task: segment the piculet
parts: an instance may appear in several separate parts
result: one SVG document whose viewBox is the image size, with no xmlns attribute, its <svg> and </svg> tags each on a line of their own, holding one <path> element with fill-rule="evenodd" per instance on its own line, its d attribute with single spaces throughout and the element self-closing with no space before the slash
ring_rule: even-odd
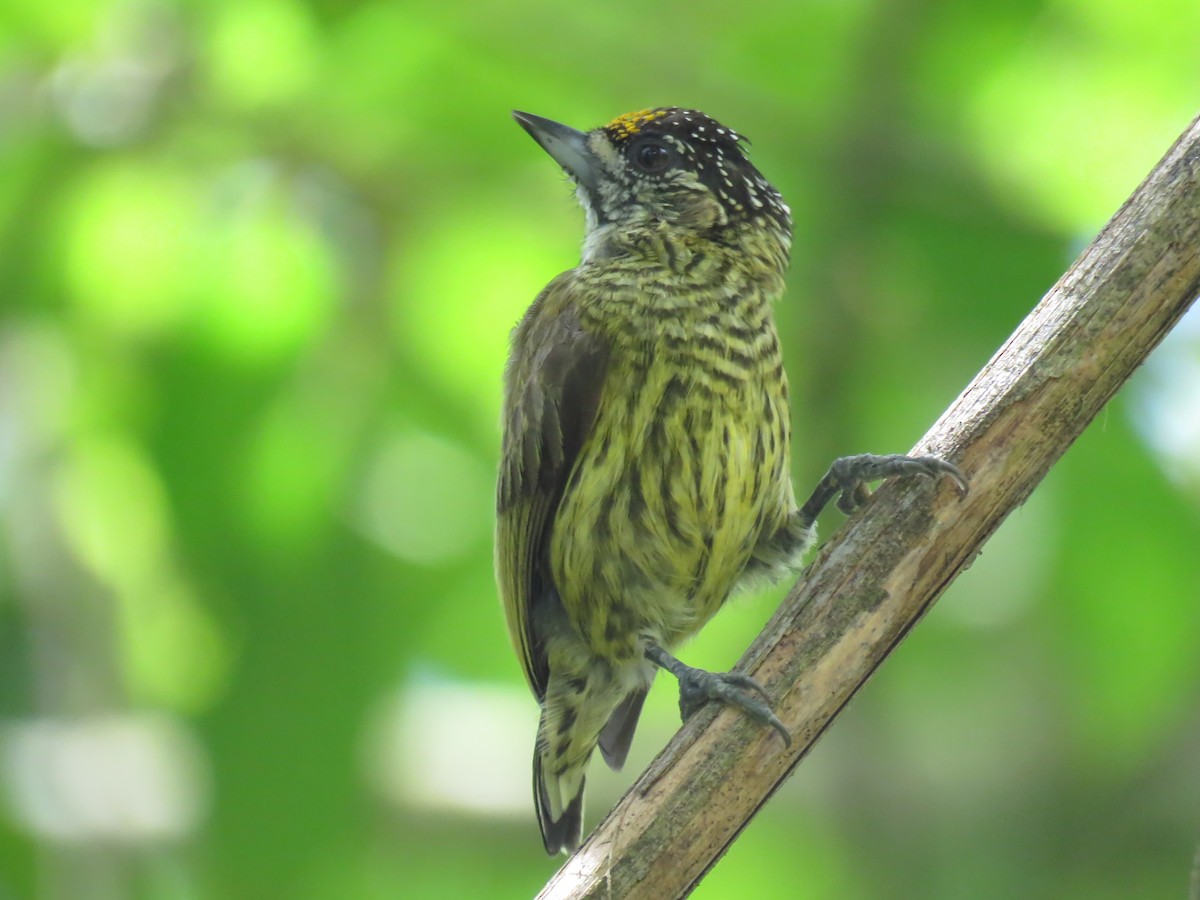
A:
<svg viewBox="0 0 1200 900">
<path fill-rule="evenodd" d="M 863 455 L 837 459 L 806 503 L 797 505 L 790 475 L 790 399 L 772 307 L 784 291 L 792 234 L 790 211 L 779 193 L 748 160 L 739 135 L 701 112 L 669 106 L 629 113 L 587 133 L 520 111 L 513 116 L 570 177 L 587 218 L 581 263 L 548 283 L 514 330 L 506 372 L 495 550 L 497 577 L 512 641 L 541 710 L 533 763 L 533 797 L 547 853 L 576 849 L 581 840 L 585 770 L 596 747 L 614 770 L 624 764 L 647 691 L 660 667 L 678 677 L 684 718 L 710 699 L 735 705 L 791 740 L 761 687 L 745 674 L 707 672 L 683 664 L 672 654 L 709 621 L 733 592 L 795 573 L 815 537 L 816 515 L 837 495 L 840 508 L 852 512 L 870 496 L 865 482 L 892 477 L 948 475 L 966 489 L 959 469 L 937 458 Z"/>
</svg>

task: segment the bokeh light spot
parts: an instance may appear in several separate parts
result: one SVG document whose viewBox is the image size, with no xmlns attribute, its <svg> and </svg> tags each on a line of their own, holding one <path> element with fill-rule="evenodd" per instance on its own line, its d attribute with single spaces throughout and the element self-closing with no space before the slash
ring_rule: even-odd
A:
<svg viewBox="0 0 1200 900">
<path fill-rule="evenodd" d="M 139 336 L 161 332 L 177 325 L 187 307 L 190 286 L 191 238 L 196 226 L 194 197 L 186 181 L 167 171 L 128 164 L 110 164 L 86 173 L 71 195 L 66 214 L 64 235 L 66 276 L 71 298 L 85 320 L 115 334 Z"/>
<path fill-rule="evenodd" d="M 226 356 L 249 363 L 270 362 L 298 349 L 322 331 L 333 309 L 336 288 L 334 262 L 317 226 L 301 213 L 290 181 L 268 163 L 246 164 L 230 174 L 219 187 L 231 198 L 207 220 L 205 264 L 196 274 L 200 298 L 197 307 L 200 338 Z"/>
<path fill-rule="evenodd" d="M 383 442 L 368 465 L 360 487 L 354 515 L 355 521 L 365 534 L 401 558 L 417 563 L 438 564 L 474 551 L 490 526 L 493 488 L 491 473 L 479 460 L 454 443 L 431 434 L 417 433 L 398 436 Z"/>
<path fill-rule="evenodd" d="M 511 329 L 547 282 L 578 260 L 554 255 L 555 244 L 538 231 L 539 217 L 528 213 L 519 221 L 512 220 L 511 210 L 473 210 L 459 206 L 453 218 L 442 218 L 433 226 L 407 236 L 406 242 L 392 251 L 395 264 L 392 300 L 398 339 L 429 373 L 480 410 L 483 421 L 496 422 L 502 373 Z M 496 223 L 509 218 L 503 228 Z"/>
<path fill-rule="evenodd" d="M 278 103 L 303 92 L 312 82 L 318 70 L 319 58 L 317 36 L 306 7 L 288 0 L 250 0 L 224 4 L 213 17 L 209 40 L 209 61 L 212 84 L 217 95 L 236 106 L 252 108 Z"/>
</svg>

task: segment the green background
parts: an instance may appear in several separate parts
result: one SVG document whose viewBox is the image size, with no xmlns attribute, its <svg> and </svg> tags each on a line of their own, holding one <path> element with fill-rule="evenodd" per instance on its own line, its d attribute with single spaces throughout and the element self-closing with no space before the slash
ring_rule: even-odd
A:
<svg viewBox="0 0 1200 900">
<path fill-rule="evenodd" d="M 528 788 L 536 709 L 510 650 L 492 580 L 490 535 L 501 372 L 508 330 L 544 283 L 577 260 L 582 221 L 563 176 L 508 116 L 513 107 L 588 128 L 634 108 L 673 104 L 700 108 L 751 137 L 753 159 L 789 200 L 797 220 L 795 257 L 779 320 L 794 391 L 795 479 L 802 495 L 838 454 L 906 450 L 976 372 L 1200 110 L 1200 5 L 1191 0 L 946 3 L 887 0 L 583 5 L 399 2 L 5 0 L 0 5 L 0 899 L 529 897 L 559 865 L 540 849 Z M 701 898 L 1183 897 L 1200 828 L 1200 324 L 1193 315 L 1113 402 L 891 659 L 697 891 Z M 592 769 L 589 828 L 675 730 L 674 688 L 660 679 L 624 774 Z M 770 614 L 780 592 L 735 602 L 683 654 L 693 665 L 728 668 Z"/>
</svg>

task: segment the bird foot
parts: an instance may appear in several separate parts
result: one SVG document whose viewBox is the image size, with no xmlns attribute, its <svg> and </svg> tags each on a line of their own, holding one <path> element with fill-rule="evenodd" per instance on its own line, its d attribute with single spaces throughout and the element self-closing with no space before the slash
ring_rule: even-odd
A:
<svg viewBox="0 0 1200 900">
<path fill-rule="evenodd" d="M 679 680 L 680 692 L 679 704 L 682 719 L 684 723 L 710 700 L 737 707 L 757 722 L 773 727 L 782 737 L 786 745 L 791 746 L 791 736 L 783 722 L 776 716 L 768 702 L 769 696 L 766 691 L 755 679 L 740 673 L 716 673 L 688 666 L 658 647 L 651 644 L 645 655 L 657 665 L 671 672 Z"/>
<path fill-rule="evenodd" d="M 869 482 L 892 478 L 926 477 L 933 478 L 944 476 L 952 478 L 962 495 L 967 493 L 968 483 L 962 472 L 954 465 L 932 456 L 918 456 L 861 454 L 837 459 L 831 466 L 826 477 L 835 491 L 840 494 L 836 504 L 843 513 L 850 514 L 862 507 L 870 497 Z"/>
</svg>

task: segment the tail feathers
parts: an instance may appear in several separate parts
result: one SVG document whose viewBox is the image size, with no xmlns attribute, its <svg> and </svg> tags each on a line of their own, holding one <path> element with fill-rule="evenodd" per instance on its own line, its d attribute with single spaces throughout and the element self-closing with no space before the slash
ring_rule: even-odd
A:
<svg viewBox="0 0 1200 900">
<path fill-rule="evenodd" d="M 599 736 L 599 746 L 606 764 L 614 771 L 620 770 L 625 763 L 647 691 L 643 689 L 630 693 L 613 712 Z"/>
<path fill-rule="evenodd" d="M 581 772 L 573 782 L 573 795 L 568 799 L 558 795 L 568 783 L 560 778 L 553 786 L 561 813 L 556 819 L 548 785 L 543 772 L 541 753 L 534 750 L 533 783 L 537 814 L 546 852 L 552 856 L 560 852 L 572 852 L 580 846 L 582 835 L 582 817 L 585 780 Z"/>
</svg>

